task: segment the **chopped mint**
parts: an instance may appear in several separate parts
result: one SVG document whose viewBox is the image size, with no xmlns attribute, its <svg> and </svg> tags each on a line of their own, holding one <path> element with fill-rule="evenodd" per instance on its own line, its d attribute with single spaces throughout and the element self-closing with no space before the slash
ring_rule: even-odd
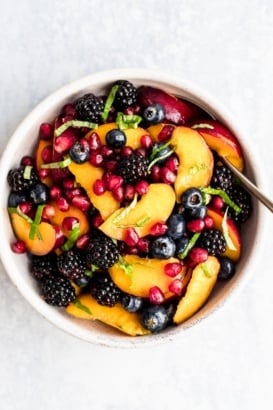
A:
<svg viewBox="0 0 273 410">
<path fill-rule="evenodd" d="M 181 259 L 184 259 L 188 254 L 191 249 L 193 248 L 199 237 L 201 233 L 196 231 L 189 241 L 188 245 L 186 247 L 183 252 L 182 252 L 177 256 Z"/>
<path fill-rule="evenodd" d="M 117 126 L 118 124 L 119 129 L 124 130 L 130 128 L 137 128 L 137 127 L 142 120 L 142 117 L 141 117 L 137 115 L 129 114 L 131 115 L 126 115 L 121 112 L 118 112 L 117 115 L 116 120 Z"/>
<path fill-rule="evenodd" d="M 131 203 L 126 207 L 113 219 L 112 223 L 116 225 L 129 214 L 130 211 L 135 207 L 137 203 L 138 196 L 139 195 L 135 194 L 133 199 Z"/>
<path fill-rule="evenodd" d="M 29 223 L 32 224 L 33 222 L 33 220 L 27 215 L 21 211 L 19 206 L 15 207 L 10 207 L 9 206 L 8 211 L 11 215 L 11 213 L 16 213 L 24 219 Z"/>
<path fill-rule="evenodd" d="M 42 239 L 38 229 L 38 227 L 41 221 L 42 217 L 43 210 L 45 205 L 38 205 L 33 222 L 32 221 L 31 228 L 29 234 L 29 238 L 33 240 L 37 234 L 38 239 Z"/>
<path fill-rule="evenodd" d="M 231 199 L 228 194 L 224 191 L 220 189 L 213 188 L 209 186 L 201 189 L 201 191 L 205 194 L 217 195 L 221 197 L 228 206 L 232 208 L 235 212 L 239 213 L 241 212 L 241 208 L 233 201 Z"/>
<path fill-rule="evenodd" d="M 135 226 L 140 228 L 145 226 L 145 224 L 152 218 L 147 215 L 145 215 L 137 221 Z"/>
<path fill-rule="evenodd" d="M 86 306 L 81 303 L 79 299 L 76 298 L 73 302 L 74 305 L 79 309 L 83 311 L 91 316 L 93 316 L 93 315 L 90 309 Z"/>
<path fill-rule="evenodd" d="M 206 265 L 203 263 L 202 265 L 201 263 L 201 268 L 205 276 L 209 278 L 211 277 L 211 274 L 208 269 Z"/>
<path fill-rule="evenodd" d="M 59 136 L 69 128 L 72 127 L 77 128 L 81 128 L 81 127 L 85 128 L 96 129 L 98 126 L 98 124 L 87 121 L 73 120 L 66 122 L 57 128 L 56 128 L 54 132 L 54 136 L 57 137 Z"/>
<path fill-rule="evenodd" d="M 79 223 L 75 223 L 73 226 L 71 231 L 70 232 L 67 240 L 62 247 L 62 250 L 67 251 L 71 249 L 74 245 L 78 238 L 80 233 L 80 227 Z"/>
<path fill-rule="evenodd" d="M 72 161 L 70 157 L 67 157 L 63 160 L 58 162 L 46 163 L 41 165 L 41 169 L 42 168 L 48 169 L 46 168 L 53 169 L 65 168 L 68 167 L 71 163 Z"/>
<path fill-rule="evenodd" d="M 109 114 L 109 112 L 112 106 L 115 99 L 116 93 L 119 87 L 119 85 L 114 85 L 111 89 L 109 94 L 107 98 L 105 103 L 103 112 L 101 116 L 103 122 L 106 122 Z"/>
<path fill-rule="evenodd" d="M 132 279 L 133 269 L 133 265 L 128 263 L 126 260 L 121 257 L 120 256 L 119 262 L 118 260 L 117 266 L 123 270 L 126 275 L 130 277 L 130 279 Z"/>
<path fill-rule="evenodd" d="M 31 177 L 31 172 L 33 167 L 29 165 L 27 165 L 26 167 L 25 165 L 23 176 L 23 178 L 29 180 Z"/>
<path fill-rule="evenodd" d="M 196 124 L 191 127 L 193 129 L 203 128 L 210 129 L 214 129 L 214 126 L 210 125 L 212 124 L 202 123 L 198 123 L 200 124 Z"/>
<path fill-rule="evenodd" d="M 171 144 L 171 141 L 161 145 L 158 147 L 154 147 L 150 156 L 149 159 L 150 162 L 148 168 L 148 172 L 150 172 L 152 167 L 157 163 L 157 162 L 167 158 L 172 155 L 175 151 L 176 147 L 175 146 L 165 154 L 160 156 L 158 156 L 159 153 Z"/>
<path fill-rule="evenodd" d="M 194 175 L 203 170 L 207 169 L 207 165 L 204 163 L 198 163 L 196 164 L 191 167 L 190 167 L 189 171 L 191 175 Z"/>
<path fill-rule="evenodd" d="M 228 206 L 227 209 L 225 211 L 224 216 L 222 222 L 222 230 L 224 238 L 229 249 L 234 250 L 236 250 L 236 248 L 229 234 L 228 226 L 227 222 Z"/>
</svg>

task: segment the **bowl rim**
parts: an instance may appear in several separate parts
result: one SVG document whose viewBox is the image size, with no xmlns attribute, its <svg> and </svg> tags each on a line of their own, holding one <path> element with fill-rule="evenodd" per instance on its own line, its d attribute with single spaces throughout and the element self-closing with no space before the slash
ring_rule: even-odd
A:
<svg viewBox="0 0 273 410">
<path fill-rule="evenodd" d="M 223 104 L 209 93 L 192 83 L 161 71 L 139 68 L 117 68 L 111 70 L 99 71 L 63 85 L 38 103 L 20 123 L 12 134 L 1 155 L 0 162 L 0 193 L 5 188 L 5 179 L 2 174 L 6 174 L 7 168 L 6 164 L 12 152 L 14 141 L 18 138 L 23 138 L 26 130 L 35 124 L 39 126 L 37 120 L 51 105 L 56 106 L 80 90 L 92 88 L 100 84 L 107 84 L 121 78 L 148 84 L 154 84 L 168 90 L 169 87 L 181 90 L 193 99 L 198 99 L 215 110 L 239 138 L 243 148 L 250 158 L 255 157 L 252 146 L 246 146 L 246 137 L 243 131 L 238 125 L 238 121 Z M 40 297 L 30 298 L 28 291 L 22 279 L 18 275 L 16 263 L 6 257 L 9 245 L 3 241 L 0 251 L 0 258 L 7 274 L 17 289 L 30 305 L 52 324 L 69 334 L 82 340 L 103 346 L 124 348 L 153 346 L 170 341 L 176 340 L 184 334 L 183 330 L 191 328 L 215 312 L 240 291 L 251 276 L 251 272 L 242 276 L 214 308 L 195 319 L 194 317 L 186 322 L 167 331 L 149 336 L 133 337 L 110 335 L 93 335 L 91 331 L 81 327 L 77 324 L 71 322 L 71 318 L 66 319 L 55 314 L 56 309 L 48 306 Z M 261 205 L 255 201 L 257 219 L 255 253 L 261 255 L 262 238 L 265 234 L 263 229 L 265 218 L 265 212 Z M 252 169 L 257 183 L 263 190 L 265 187 L 265 180 L 262 163 Z M 0 208 L 0 227 L 4 230 L 6 214 L 6 209 Z M 251 265 L 247 263 L 249 271 L 254 271 L 259 259 L 250 255 Z"/>
</svg>

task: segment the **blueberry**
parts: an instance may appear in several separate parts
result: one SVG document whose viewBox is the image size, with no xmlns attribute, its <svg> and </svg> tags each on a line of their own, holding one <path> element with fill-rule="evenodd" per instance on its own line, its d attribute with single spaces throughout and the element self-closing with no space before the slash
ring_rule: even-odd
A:
<svg viewBox="0 0 273 410">
<path fill-rule="evenodd" d="M 121 148 L 126 145 L 126 143 L 127 139 L 125 134 L 122 130 L 118 129 L 113 129 L 109 131 L 108 131 L 106 135 L 106 144 L 112 148 L 118 149 Z"/>
<path fill-rule="evenodd" d="M 142 324 L 145 328 L 153 333 L 158 332 L 164 329 L 168 325 L 169 317 L 169 316 L 164 306 L 160 305 L 151 305 L 142 310 L 140 319 L 142 323 Z"/>
<path fill-rule="evenodd" d="M 79 141 L 77 141 L 71 148 L 69 152 L 71 159 L 76 163 L 80 164 L 85 162 L 88 161 L 88 160 L 90 156 L 90 149 L 88 143 L 82 143 Z"/>
<path fill-rule="evenodd" d="M 75 279 L 74 278 L 74 282 L 77 286 L 81 287 L 83 287 L 87 286 L 90 280 L 90 276 L 88 276 L 84 274 L 83 275 Z"/>
<path fill-rule="evenodd" d="M 12 192 L 14 191 L 10 192 L 8 199 L 8 207 L 17 207 L 19 204 L 27 201 L 27 197 L 25 193 L 21 192 Z"/>
<path fill-rule="evenodd" d="M 205 205 L 201 205 L 201 206 L 197 208 L 193 208 L 189 209 L 189 215 L 194 218 L 200 219 L 204 219 L 207 214 L 207 207 Z"/>
<path fill-rule="evenodd" d="M 143 113 L 143 117 L 145 120 L 149 125 L 153 124 L 157 124 L 163 121 L 165 117 L 165 111 L 162 105 L 155 103 L 156 104 L 152 104 L 145 109 Z"/>
<path fill-rule="evenodd" d="M 203 198 L 202 193 L 199 189 L 195 188 L 190 188 L 185 191 L 184 192 L 181 197 L 181 202 L 184 207 L 191 210 L 200 208 L 203 204 Z"/>
<path fill-rule="evenodd" d="M 186 222 L 184 216 L 181 214 L 172 214 L 168 220 L 167 224 L 168 226 L 167 235 L 173 239 L 176 240 L 182 237 L 184 234 L 186 230 Z"/>
<path fill-rule="evenodd" d="M 178 255 L 184 252 L 189 243 L 189 241 L 188 237 L 183 237 L 179 239 L 176 243 L 176 255 Z"/>
<path fill-rule="evenodd" d="M 131 313 L 139 311 L 142 308 L 143 304 L 143 298 L 128 294 L 125 294 L 122 298 L 121 302 L 123 306 L 127 311 Z"/>
<path fill-rule="evenodd" d="M 30 191 L 30 197 L 36 205 L 37 204 L 45 204 L 49 199 L 49 193 L 47 185 L 46 185 L 42 183 L 37 183 Z"/>
<path fill-rule="evenodd" d="M 176 248 L 176 247 L 175 243 L 173 239 L 167 236 L 160 236 L 152 241 L 151 244 L 151 251 L 152 255 L 154 258 L 163 259 L 167 259 L 171 257 L 175 254 Z"/>
<path fill-rule="evenodd" d="M 235 273 L 235 269 L 236 271 L 235 265 L 233 261 L 227 257 L 222 257 L 220 260 L 220 271 L 218 275 L 218 279 L 221 280 L 226 280 L 231 279 L 231 278 Z"/>
</svg>

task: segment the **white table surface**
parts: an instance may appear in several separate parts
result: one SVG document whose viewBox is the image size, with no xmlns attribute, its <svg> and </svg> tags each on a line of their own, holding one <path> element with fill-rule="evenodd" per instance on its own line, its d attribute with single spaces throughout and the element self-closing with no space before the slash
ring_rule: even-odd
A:
<svg viewBox="0 0 273 410">
<path fill-rule="evenodd" d="M 47 95 L 66 83 L 96 71 L 119 67 L 142 67 L 161 70 L 195 83 L 210 92 L 238 117 L 256 151 L 257 159 L 264 168 L 269 192 L 272 198 L 273 50 L 273 8 L 271 0 L 243 0 L 187 0 L 117 0 L 113 1 L 85 0 L 72 1 L 38 0 L 0 0 L 1 7 L 0 74 L 1 81 L 0 102 L 1 132 L 1 152 L 15 128 L 28 112 Z M 1 265 L 0 274 L 0 408 L 7 410 L 75 410 L 135 410 L 139 409 L 168 410 L 173 408 L 193 410 L 271 409 L 273 397 L 272 379 L 273 363 L 273 317 L 272 222 L 269 212 L 265 210 L 268 215 L 267 234 L 260 266 L 256 273 L 238 294 L 225 307 L 196 328 L 187 332 L 178 342 L 146 349 L 124 350 L 95 346 L 67 335 L 50 324 L 31 308 L 13 286 Z"/>
</svg>

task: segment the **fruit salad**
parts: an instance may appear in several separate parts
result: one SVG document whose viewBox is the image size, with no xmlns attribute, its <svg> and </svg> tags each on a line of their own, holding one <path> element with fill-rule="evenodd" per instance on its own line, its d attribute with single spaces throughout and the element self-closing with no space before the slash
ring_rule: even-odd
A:
<svg viewBox="0 0 273 410">
<path fill-rule="evenodd" d="M 252 211 L 252 198 L 221 160 L 224 156 L 242 172 L 244 167 L 244 160 L 239 141 L 226 126 L 192 103 L 158 88 L 146 85 L 136 86 L 124 78 L 110 84 L 104 95 L 96 95 L 89 89 L 62 108 L 57 116 L 49 123 L 42 123 L 37 130 L 37 143 L 33 154 L 23 156 L 17 167 L 10 170 L 7 178 L 10 189 L 8 200 L 8 210 L 15 237 L 11 247 L 16 254 L 27 253 L 30 273 L 37 284 L 37 290 L 45 302 L 79 319 L 97 320 L 130 336 L 154 334 L 184 322 L 200 310 L 207 301 L 217 283 L 229 280 L 236 274 L 236 267 L 241 251 L 241 232 Z"/>
</svg>

